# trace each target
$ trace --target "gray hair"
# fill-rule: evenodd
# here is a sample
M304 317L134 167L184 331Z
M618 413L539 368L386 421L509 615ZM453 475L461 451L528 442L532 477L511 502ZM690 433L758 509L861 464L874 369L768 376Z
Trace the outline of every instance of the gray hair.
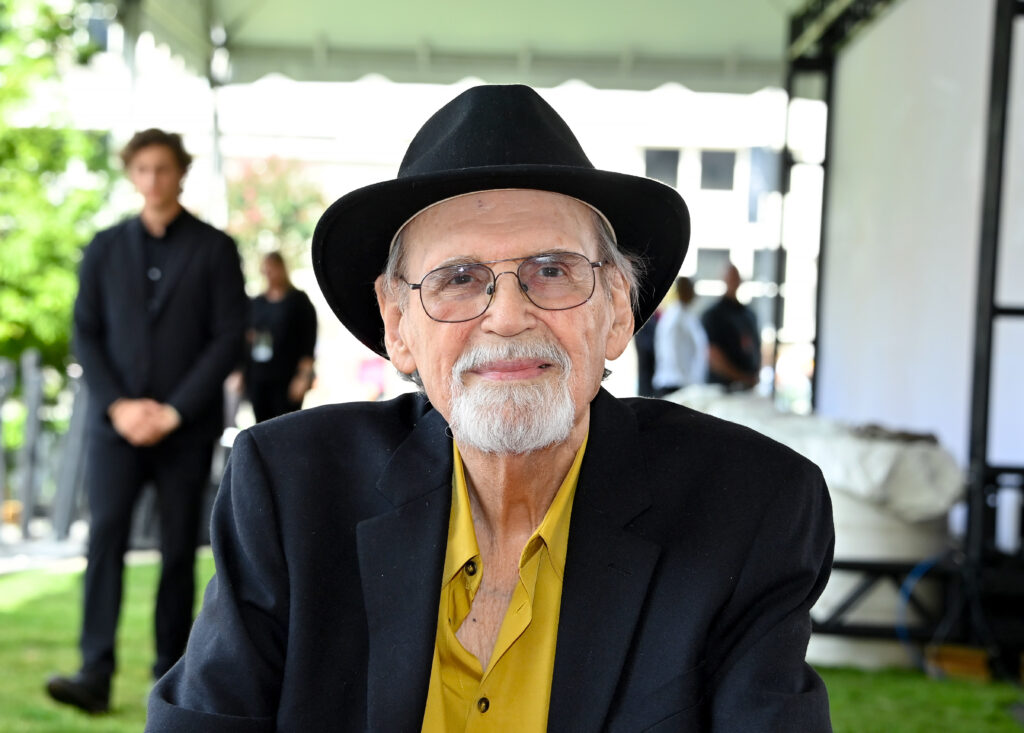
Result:
M628 289L631 307L634 313L637 311L639 302L639 280L643 273L645 267L642 260L639 256L624 252L618 247L614 232L605 217L592 210L591 212L598 249L598 256L600 260L608 262L620 272ZM605 269L601 268L602 277L606 278ZM607 288L607 279L603 280Z

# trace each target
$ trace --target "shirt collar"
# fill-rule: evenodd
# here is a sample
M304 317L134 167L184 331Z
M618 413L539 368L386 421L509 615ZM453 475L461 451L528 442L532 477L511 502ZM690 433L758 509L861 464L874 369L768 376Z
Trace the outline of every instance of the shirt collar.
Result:
M168 242L175 234L180 227L184 217L185 211L184 207L179 207L179 211L172 220L168 222L163 235L158 237L151 233L142 222L141 217L139 217L139 224L142 230L144 237L151 241L161 243Z
M564 576L565 559L567 552L571 511L581 465L587 442L587 436L576 453L574 460L541 523L534 534L540 537L547 546L549 558L555 571L560 579ZM526 546L530 547L531 541Z
M464 472L464 467L458 447L452 442L454 456L452 486L452 505L449 523L448 538L443 577L443 583L447 584L469 560L480 555L473 525L471 507Z

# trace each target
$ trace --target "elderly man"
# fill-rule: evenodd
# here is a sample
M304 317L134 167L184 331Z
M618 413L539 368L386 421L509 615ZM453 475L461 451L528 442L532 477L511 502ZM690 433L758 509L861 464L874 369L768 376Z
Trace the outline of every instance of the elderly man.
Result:
M216 572L184 657L156 686L150 702L149 731L542 731L826 731L830 729L825 688L803 659L810 629L808 612L828 578L833 537L827 491L817 468L787 449L743 428L659 400L618 400L600 388L606 361L617 357L672 284L685 252L689 226L685 205L673 190L650 180L595 170L560 117L531 88L483 86L468 90L437 112L414 138L396 179L351 192L327 210L314 235L314 266L326 298L347 329L423 387L421 393L382 403L327 406L259 425L240 435L213 514Z

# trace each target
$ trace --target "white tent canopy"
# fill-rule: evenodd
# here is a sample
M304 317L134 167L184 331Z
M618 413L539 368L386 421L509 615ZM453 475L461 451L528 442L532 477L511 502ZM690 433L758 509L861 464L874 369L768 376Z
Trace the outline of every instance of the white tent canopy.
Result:
M274 71L296 80L345 81L376 73L401 82L450 83L471 75L495 83L515 81L550 87L575 77L595 87L649 89L673 81L694 90L747 93L769 86L782 86L788 17L804 0L636 0L626 3L585 0L523 0L508 5L474 0L440 0L430 3L407 0L383 0L373 3L346 3L318 0L118 0L119 17L132 34L148 30L201 74L212 68L218 82L248 83Z

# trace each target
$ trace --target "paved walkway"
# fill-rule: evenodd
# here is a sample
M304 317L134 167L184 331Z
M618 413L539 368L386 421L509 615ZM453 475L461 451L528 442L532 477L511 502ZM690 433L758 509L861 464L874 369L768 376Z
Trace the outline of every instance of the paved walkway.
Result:
M26 539L17 525L3 524L0 528L0 575L36 568L48 567L64 563L75 558L84 558L85 546L85 527L74 527L68 540L52 540L52 531L47 527L32 527L32 538Z

